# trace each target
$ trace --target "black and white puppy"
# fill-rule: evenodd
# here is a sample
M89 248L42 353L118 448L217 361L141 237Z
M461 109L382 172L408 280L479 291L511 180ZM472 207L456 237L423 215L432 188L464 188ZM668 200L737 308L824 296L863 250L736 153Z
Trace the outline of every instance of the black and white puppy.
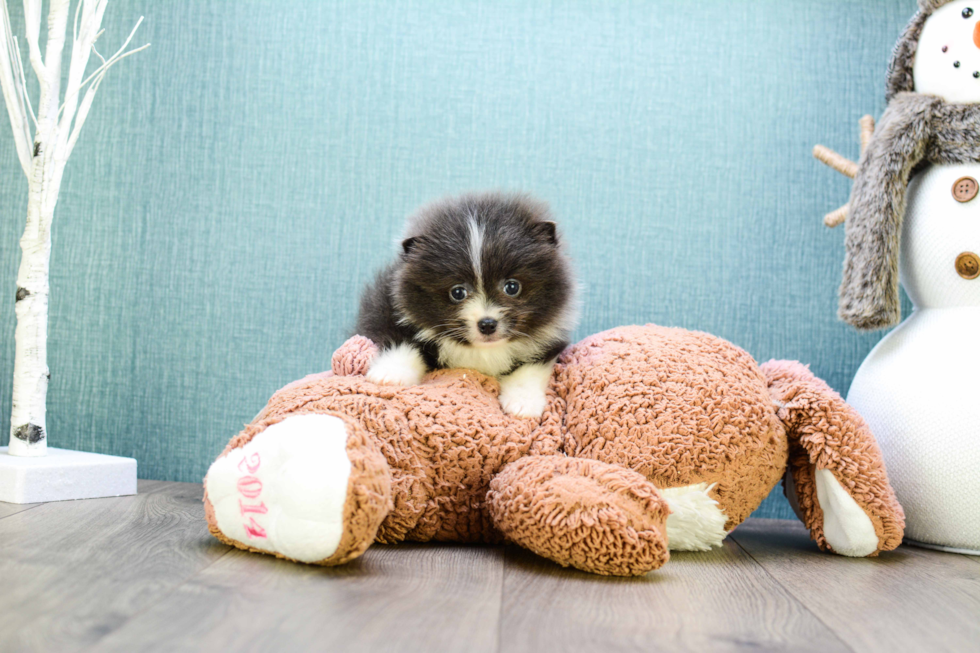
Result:
M546 205L524 196L484 192L445 199L424 207L409 219L399 258L380 272L362 296L357 331L377 343L381 349L366 376L379 384L416 385L427 371L437 368L469 368L498 378L501 385L500 402L506 413L533 418L543 414L546 391L557 355L567 346L575 317L575 287L570 264Z

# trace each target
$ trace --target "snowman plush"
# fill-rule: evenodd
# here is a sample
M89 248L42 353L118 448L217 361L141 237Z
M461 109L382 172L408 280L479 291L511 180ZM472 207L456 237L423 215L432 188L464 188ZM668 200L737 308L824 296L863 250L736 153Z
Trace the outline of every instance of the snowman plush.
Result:
M846 400L864 416L881 445L894 489L907 514L906 542L963 553L980 554L980 0L919 0L920 8L896 46L888 75L888 107L861 158L852 192L846 230L846 255L839 310L840 317L861 330L884 328L900 322L899 281L915 306L912 314L873 349L856 374Z

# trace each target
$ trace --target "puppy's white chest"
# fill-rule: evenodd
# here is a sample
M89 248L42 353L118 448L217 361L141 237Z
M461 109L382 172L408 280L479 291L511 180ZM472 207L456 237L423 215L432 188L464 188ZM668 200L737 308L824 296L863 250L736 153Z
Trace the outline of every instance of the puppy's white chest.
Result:
M439 361L441 365L450 368L460 368L473 369L490 376L499 377L511 371L516 360L516 353L511 343L506 343L493 347L480 348L451 342L444 342L439 344Z

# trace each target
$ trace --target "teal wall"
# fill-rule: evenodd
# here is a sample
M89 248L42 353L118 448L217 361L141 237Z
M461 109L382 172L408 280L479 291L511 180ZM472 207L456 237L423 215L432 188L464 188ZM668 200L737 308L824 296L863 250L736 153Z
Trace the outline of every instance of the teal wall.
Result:
M153 47L123 62L105 81L66 174L55 219L51 286L49 432L52 446L135 456L143 478L200 481L215 455L280 385L325 368L353 322L359 290L375 268L391 256L403 217L424 201L468 188L526 189L550 202L564 227L586 291L579 337L617 325L652 322L711 331L744 347L757 358L799 358L841 393L878 336L857 334L834 317L844 234L823 228L821 215L846 201L849 183L809 157L817 141L857 156L857 118L883 110L883 77L891 46L914 10L915 0L731 0L604 2L498 1L200 2L113 0L107 13L104 51L114 49L140 14L147 18L136 41ZM3 115L0 150L0 416L9 416L13 354L15 278L27 191ZM765 515L789 515L781 495L764 504ZM11 2L15 25L22 25L20 3Z

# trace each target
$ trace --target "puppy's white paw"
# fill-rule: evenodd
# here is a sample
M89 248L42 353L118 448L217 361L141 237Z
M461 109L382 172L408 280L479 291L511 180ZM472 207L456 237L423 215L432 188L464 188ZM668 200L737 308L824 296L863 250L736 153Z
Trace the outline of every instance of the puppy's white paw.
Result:
M546 391L552 375L553 363L545 364L531 364L523 366L511 374L500 379L500 394L499 398L502 408L506 413L520 417L533 418L540 418L547 404Z
M215 461L207 474L206 485L219 530L229 538L253 548L280 554L305 562L314 562L326 559L336 551L344 530L344 511L351 466L346 450L347 428L343 421L333 416L306 414L293 416L269 427L244 446Z
M546 397L543 391L532 390L523 394L517 391L511 392L505 394L502 389L500 397L500 402L504 412L518 417L531 418L540 418L546 405Z
M375 383L385 385L410 386L419 384L427 370L426 366L418 350L411 346L404 344L381 352L373 361L367 373L366 378Z

